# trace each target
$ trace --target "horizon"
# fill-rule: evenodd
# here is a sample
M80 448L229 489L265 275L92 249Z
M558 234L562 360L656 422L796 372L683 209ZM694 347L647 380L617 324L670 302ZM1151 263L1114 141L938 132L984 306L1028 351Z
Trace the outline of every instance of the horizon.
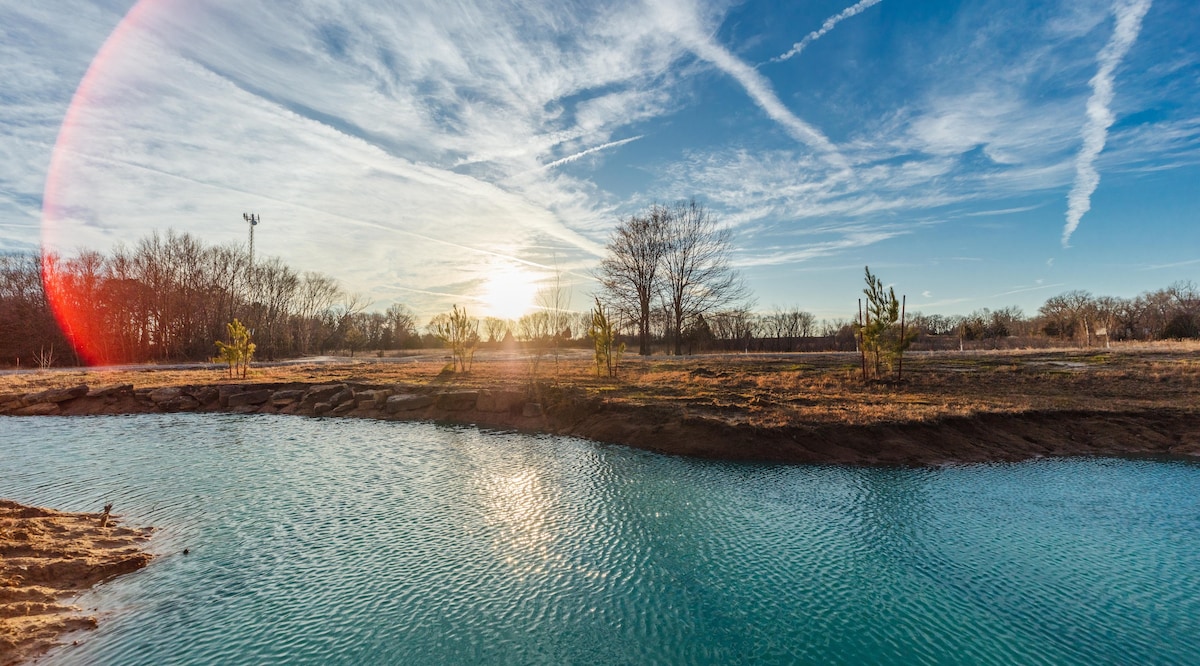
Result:
M238 4L114 0L58 3L54 9L0 2L8 89L0 93L0 147L11 157L0 166L0 251L106 249L171 227L211 243L246 242L245 213L258 213L254 254L332 276L380 310L400 301L424 320L458 302L481 316L512 318L560 273L576 310L589 306L590 275L614 226L651 204L694 198L733 229L733 259L757 300L756 311L798 307L823 319L850 318L866 266L907 297L910 312L957 314L1016 305L1031 316L1047 298L1074 289L1127 298L1200 275L1200 233L1195 222L1200 143L1196 80L1200 67L1200 7L1179 1L922 3L876 0L810 3L803 8L775 2L560 5L454 11L432 4L379 10L373 3L335 12L321 3L287 10L256 1Z

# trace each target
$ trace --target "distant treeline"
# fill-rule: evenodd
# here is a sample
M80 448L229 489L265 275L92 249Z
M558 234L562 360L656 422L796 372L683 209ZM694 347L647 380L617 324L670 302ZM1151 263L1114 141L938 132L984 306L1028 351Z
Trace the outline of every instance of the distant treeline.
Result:
M411 341L416 328L412 313L398 304L384 313L364 313L366 300L343 292L333 278L314 272L299 273L274 257L251 265L246 251L237 245L210 246L188 234L168 231L164 236L154 232L131 247L119 246L108 254L88 250L71 257L12 254L0 255L0 363L28 365L204 360L215 356L215 341L226 336L226 324L237 317L252 330L259 358L293 357L358 346L399 347ZM63 327L55 320L47 285L63 318ZM72 348L71 339L81 342L79 351Z
M164 236L154 232L130 247L120 246L107 254L88 250L71 257L0 253L0 365L57 365L208 360L215 355L214 342L226 335L226 324L236 317L252 330L258 358L269 359L338 352L380 351L440 345L428 326L422 327L411 310L398 302L383 312L366 312L367 299L344 292L333 278L314 272L297 272L275 257L251 265L245 249L237 245L209 246L189 234L169 231ZM1200 289L1189 281L1131 298L1098 296L1075 290L1050 298L1030 317L1014 306L953 317L907 312L906 324L920 333L911 349L1003 348L1060 345L1104 345L1110 341L1200 338ZM855 350L853 320L819 320L799 307L760 313L743 306L712 309L682 320L667 304L656 303L645 318L645 338L654 351L692 353L711 351L759 351L770 352ZM479 332L484 346L541 342L585 346L590 313L570 313L557 297L548 305L516 321L484 319ZM640 344L640 322L631 318L623 322L619 338L634 346ZM53 312L45 284L49 284L68 330L62 330ZM85 343L77 352L70 343L71 339Z
M1178 282L1168 287L1129 298L1095 296L1086 291L1075 290L1049 298L1033 316L1027 316L1017 305L995 310L981 309L966 315L928 315L917 312L906 312L906 326L918 333L912 350L931 350L1105 345L1110 342L1200 338L1200 290L1193 282ZM694 351L716 350L737 351L851 351L856 348L852 319L817 320L811 313L795 308L756 313L744 308L717 312L696 319L684 332L685 348ZM660 350L668 340L664 314L651 318L653 336Z

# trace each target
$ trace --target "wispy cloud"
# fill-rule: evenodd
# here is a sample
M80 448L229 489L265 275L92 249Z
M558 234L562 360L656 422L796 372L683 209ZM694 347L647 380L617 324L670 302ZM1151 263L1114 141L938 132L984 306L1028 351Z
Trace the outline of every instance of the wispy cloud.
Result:
M1079 226L1081 218L1091 209L1091 197L1098 186L1100 178L1095 163L1105 145L1109 128L1116 118L1110 108L1114 94L1114 73L1138 36L1143 18L1151 6L1151 0L1117 0L1113 6L1115 25L1111 38L1098 55L1099 69L1091 81L1092 93L1087 103L1087 119L1082 131L1083 143L1075 162L1076 170L1075 182L1068 196L1068 208L1061 241L1064 248L1070 247L1070 238Z
M1200 258L1187 260L1161 264L1153 264L1141 267L1139 270L1144 271L1154 271L1195 265L1200 264Z
M839 23L848 18L852 17L873 6L878 4L883 0L860 0L859 2L826 19L819 29L808 34L799 42L795 43L789 51L772 59L771 62L779 62L787 60L801 53L805 47L823 36L831 30Z
M1052 284L1040 284L1033 286L1022 286L998 293L992 294L989 298L996 298L1031 292L1038 291L1066 286L1066 283L1056 283Z
M1041 208L1042 204L1037 205L991 210L974 211L964 214L968 217L995 216L1001 216L1027 212Z
M690 2L682 1L676 4L662 3L658 7L663 24L670 28L686 47L699 58L712 64L738 82L758 107L795 139L812 147L832 164L842 169L848 169L848 163L835 146L820 130L796 116L780 101L769 81L751 66L731 53L728 49L716 42L702 24L696 8Z
M585 280L614 224L648 203L695 196L736 230L736 259L765 290L791 288L762 277L778 271L828 271L833 263L878 265L889 254L911 256L926 271L931 251L978 256L1009 285L1029 281L1011 259L1036 240L1022 232L1034 203L1059 197L1076 181L1082 104L1120 69L1123 94L1104 106L1129 122L1112 123L1091 166L1109 178L1200 165L1200 132L1193 75L1200 56L1168 21L1147 21L1127 55L1105 47L1113 63L1089 90L1113 18L1112 0L993 0L962 4L931 21L921 12L893 12L882 22L858 20L866 39L847 40L844 59L808 46L838 24L880 2L842 0L837 15L813 14L810 3L662 0L634 2L375 0L310 0L285 6L265 0L240 0L236 9L223 2L142 2L141 21L109 59L69 146L62 151L59 249L104 248L167 225L219 242L244 242L243 209L263 214L258 251L331 275L380 302L400 298L425 315L471 299L496 267ZM60 0L0 5L0 248L40 241L40 209L46 168L66 106L96 50L134 0ZM784 13L818 30L794 45L806 67L753 67L797 36L773 16ZM1157 0L1155 8L1185 24L1200 12L1184 0ZM1011 234L975 234L989 215ZM1084 261L1054 268L1074 285ZM1167 260L1147 253L1127 258L1136 267ZM1118 0L1126 16L1152 0ZM931 224L951 232L931 244Z
M552 169L569 163L591 154L612 148L621 146L643 138L643 134L632 137L610 142L597 146L592 147L576 153L556 160L546 164L543 169Z

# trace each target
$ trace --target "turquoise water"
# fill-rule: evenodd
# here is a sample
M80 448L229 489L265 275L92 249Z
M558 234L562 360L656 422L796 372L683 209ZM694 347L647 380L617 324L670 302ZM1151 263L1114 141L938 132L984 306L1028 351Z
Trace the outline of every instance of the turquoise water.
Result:
M675 458L570 439L408 423L224 415L148 415L86 418L7 418L0 422L0 497L71 510L97 510L108 500L132 523L159 526L151 548L161 556L146 569L101 586L78 602L101 613L101 627L43 661L47 664L700 663L1200 663L1200 464L1174 461L1082 459L928 469L885 469L737 464Z

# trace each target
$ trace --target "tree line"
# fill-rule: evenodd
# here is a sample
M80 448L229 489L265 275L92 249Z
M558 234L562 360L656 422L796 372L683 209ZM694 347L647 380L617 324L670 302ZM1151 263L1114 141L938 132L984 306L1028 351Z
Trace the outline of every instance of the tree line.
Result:
M422 327L410 308L395 302L387 310L367 312L367 299L344 291L333 277L296 270L274 257L252 264L242 245L208 245L185 232L152 233L130 246L120 245L108 253L85 249L73 256L0 253L0 364L31 365L209 360L218 354L213 342L226 336L228 324L236 318L253 336L256 358L269 359L328 353L453 346L464 329L472 346L514 344L548 353L562 346L588 347L598 337L605 339L609 366L615 349L686 354L710 351L855 351L860 345L855 318L822 320L794 305L760 313L730 260L732 232L694 200L668 206L655 204L621 221L613 231L596 274L595 308L585 312L570 311L567 297L558 283L541 293L537 309L515 321L493 318L471 319L464 309L438 315ZM914 349L1107 344L1114 341L1200 338L1200 290L1193 282L1180 282L1130 298L1096 296L1079 289L1051 297L1031 316L1015 306L960 315L907 313ZM458 365L469 366L469 358L455 352ZM56 319L52 302L70 316ZM87 342L78 352L70 340Z
M366 299L344 291L332 277L310 271L298 272L275 257L251 265L246 250L238 245L208 245L188 233L154 232L130 246L119 245L108 254L86 249L71 257L25 253L0 254L0 357L7 365L46 364L47 357L59 364L151 362L210 359L218 354L214 342L227 336L227 324L238 318L253 335L259 358L283 358L357 347L390 348L404 346L418 337L415 315L401 304L380 313L365 313ZM64 316L57 322L54 307Z

